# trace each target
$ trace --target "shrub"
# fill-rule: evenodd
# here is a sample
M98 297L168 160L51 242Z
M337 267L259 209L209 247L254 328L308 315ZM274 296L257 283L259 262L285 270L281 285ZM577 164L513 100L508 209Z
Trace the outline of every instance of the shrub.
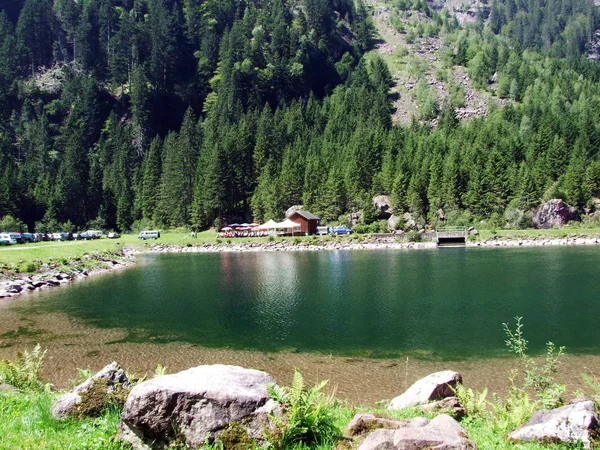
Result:
M523 382L520 391L525 392L530 388L535 392L544 408L549 409L557 407L564 403L563 395L565 390L565 385L554 382L554 376L557 372L559 359L563 354L565 348L561 346L557 349L555 345L551 341L546 344L545 363L541 367L527 354L528 346L528 341L524 338L522 330L523 325L521 317L515 317L516 323L514 332L505 322L503 325L507 337L506 344L511 351L521 359L523 365L522 370L522 374ZM515 371L511 378L511 384L515 386L514 382L518 375Z
M19 219L15 218L10 215L5 215L0 221L0 230L8 232L23 232L26 228L23 222Z
M406 233L405 234L405 239L409 242L420 242L423 240L421 234L417 231L410 231Z
M40 344L37 344L31 352L26 351L18 354L16 361L12 362L5 360L0 361L0 383L8 384L22 390L33 391L48 391L50 388L50 384L45 384L39 380L39 374L48 350L42 350Z
M274 449L286 449L293 448L299 444L314 445L319 445L336 440L341 433L336 425L331 403L331 397L327 397L321 392L327 383L326 380L311 388L306 388L301 373L296 369L291 387L280 387L276 385L268 385L268 391L272 398L282 404L285 414L283 420L273 415L272 418L276 426L276 430L270 433L267 437Z
M293 240L293 245L297 245L301 243L302 243L302 238L298 237L295 237Z

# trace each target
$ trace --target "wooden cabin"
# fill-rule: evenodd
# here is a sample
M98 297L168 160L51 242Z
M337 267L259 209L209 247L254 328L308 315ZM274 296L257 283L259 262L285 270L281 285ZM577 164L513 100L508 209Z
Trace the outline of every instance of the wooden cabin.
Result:
M301 232L307 235L317 234L317 228L320 223L320 218L312 213L305 211L297 211L292 214L288 219L301 225Z

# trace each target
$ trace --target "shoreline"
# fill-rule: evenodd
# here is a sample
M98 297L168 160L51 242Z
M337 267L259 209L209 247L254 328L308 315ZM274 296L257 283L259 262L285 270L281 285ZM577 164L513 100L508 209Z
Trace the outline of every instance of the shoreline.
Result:
M172 253L277 252L349 251L364 250L420 250L438 248L437 243L428 241L414 242L398 241L397 237L374 237L366 235L362 240L348 239L340 240L336 239L296 242L288 240L269 242L245 241L241 242L193 244L189 243L185 245L153 243L144 245L125 245L120 251L106 254L94 253L69 261L69 265L55 266L47 263L34 273L8 273L0 272L0 300L13 298L26 294L63 286L86 279L92 276L111 273L135 266L139 255L146 254ZM600 236L583 235L563 238L532 237L527 239L499 237L478 241L466 241L464 248L508 248L531 247L590 246L600 245ZM87 268L87 261L93 261L97 267Z

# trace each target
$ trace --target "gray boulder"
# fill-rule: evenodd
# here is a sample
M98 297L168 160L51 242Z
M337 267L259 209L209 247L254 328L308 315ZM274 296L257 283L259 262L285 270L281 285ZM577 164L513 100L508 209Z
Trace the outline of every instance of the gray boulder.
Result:
M373 431L379 429L385 429L392 430L406 427L411 425L416 426L420 421L424 421L423 425L427 424L430 420L423 418L415 418L411 420L396 420L383 417L379 417L372 414L363 413L359 414L356 414L344 431L344 436L348 438L354 438L368 434Z
M108 395L120 389L128 389L131 385L125 373L116 362L112 362L90 378L77 386L74 390L68 393L56 401L52 407L52 415L55 419L60 420L64 419L74 414L85 396L91 392L95 386L101 387L100 394Z
M413 217L410 213L406 212L407 213L404 213L403 217L405 224L405 228L412 230L414 230L418 228L416 222L413 218Z
M148 449L166 447L173 439L177 438L188 447L195 448L204 445L206 441L213 442L229 427L242 425L246 432L245 439L262 440L261 432L270 425L269 413L279 413L279 404L271 399L267 391L267 384L274 383L274 379L265 372L235 366L217 365L206 365L143 382L133 388L126 402L123 412L120 427L122 440L131 444L134 449Z
M467 412L457 397L448 397L446 398L419 406L420 410L426 413L432 412L437 414L442 413L447 414L456 419L459 419L466 416Z
M392 214L389 218L388 221L388 228L391 230L396 230L401 226L403 221L401 217Z
M580 441L587 448L591 448L590 438L598 424L598 419L593 401L587 400L552 410L544 411L539 411L534 414L526 425L512 432L508 437L513 441L517 442L521 441L530 442L534 441L543 442L553 442L576 443Z
M426 419L414 419L408 422L407 426L392 430L377 430L369 435L360 446L358 450L477 450L476 444L468 438L466 432L454 419L446 415L440 415L430 421Z
M576 208L567 204L561 199L551 199L540 207L533 216L534 227L540 229L547 229L552 228L555 226L562 227L570 221L580 221L581 219L579 214Z
M378 219L385 220L389 219L392 215L393 211L390 207L390 197L387 195L379 195L372 198L373 203L373 208L377 211L377 215Z
M441 400L447 397L451 397L455 395L453 390L458 383L462 383L462 376L456 372L447 370L431 374L415 382L406 392L392 400L388 408L392 410L398 410L427 403L431 401Z
M15 387L11 385L5 384L1 384L0 382L0 393L17 393L21 392L20 390Z

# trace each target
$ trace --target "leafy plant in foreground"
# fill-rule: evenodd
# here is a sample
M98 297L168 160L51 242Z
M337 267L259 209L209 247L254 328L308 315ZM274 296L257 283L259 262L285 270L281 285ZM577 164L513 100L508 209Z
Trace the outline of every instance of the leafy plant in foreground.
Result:
M6 360L0 361L0 383L5 383L22 390L33 391L49 391L51 384L44 384L38 377L48 350L42 350L40 344L37 344L32 352L26 351L18 354L17 359L13 362Z
M522 317L516 317L516 326L513 332L507 323L502 323L507 336L506 344L510 350L522 360L523 364L522 374L523 376L523 383L520 391L526 391L531 389L535 392L544 408L549 409L557 407L564 403L563 395L565 390L565 385L561 383L556 383L553 376L557 373L559 360L564 352L565 347L562 346L557 348L551 341L546 344L546 351L544 364L540 366L536 361L527 354L528 346L528 341L524 338L522 330ZM514 372L511 376L511 388L516 387L515 382L519 373Z
M305 386L302 374L296 369L291 387L282 387L275 385L268 386L269 393L272 398L282 404L285 414L283 418L271 416L276 426L276 430L267 437L275 449L285 449L292 448L300 444L317 445L333 441L340 435L340 431L336 425L331 406L332 396L326 397L322 391L326 384L326 380L311 388Z

